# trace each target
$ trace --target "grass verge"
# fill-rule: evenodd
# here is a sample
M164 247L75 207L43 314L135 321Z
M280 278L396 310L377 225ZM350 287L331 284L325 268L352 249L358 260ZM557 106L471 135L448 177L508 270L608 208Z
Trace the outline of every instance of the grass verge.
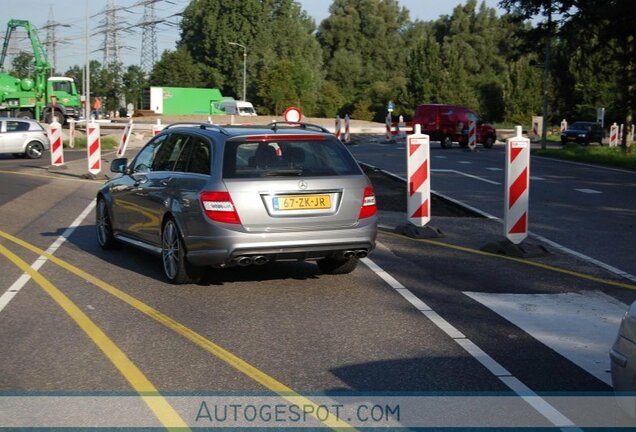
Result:
M115 138L106 136L101 139L101 148L105 150L109 150L117 148L119 143ZM74 149L86 149L86 137L82 136L75 137ZM69 144L68 140L63 140L63 148L69 148Z
M636 170L636 152L624 153L620 147L611 148L607 147L591 146L583 146L576 144L569 144L560 149L537 149L532 151L533 155L548 157L600 165L619 168L632 170Z

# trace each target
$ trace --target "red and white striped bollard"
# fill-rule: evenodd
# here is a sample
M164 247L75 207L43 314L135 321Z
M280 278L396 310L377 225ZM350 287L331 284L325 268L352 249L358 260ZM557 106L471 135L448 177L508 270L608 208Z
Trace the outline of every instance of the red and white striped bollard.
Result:
M517 244L521 243L528 235L529 182L530 174L530 140L522 136L522 130L521 126L516 126L516 136L512 137L507 140L506 151L505 188L506 186L504 217L504 234L512 243Z
M407 137L407 172L408 176L407 199L407 211L408 221L412 224L418 227L423 227L431 220L431 214L430 210L431 204L430 195L431 191L430 184L430 136L421 133L421 126L417 124L414 126L415 132Z
M63 144L62 135L62 129L61 125L57 121L53 121L48 128L48 135L51 147L51 165L55 166L59 166L64 164Z
M335 121L335 135L337 139L340 139L341 135L341 120L339 116L340 115L337 115Z
M160 119L157 119L157 123L156 124L152 126L152 135L153 137L157 135L162 131L164 127L162 126L161 121Z
M560 132L562 133L566 131L568 127L568 124L566 120L567 119L563 119L560 125Z
M87 147L88 169L89 173L96 175L101 171L101 148L100 127L98 123L92 122L87 125Z
M346 114L345 117L345 124L344 141L345 143L349 143L351 141L350 132L350 118L348 114Z
M615 122L610 128L609 147L614 147L618 146L618 132L619 128L617 124Z
M476 121L473 119L469 119L468 124L469 128L468 129L468 146L471 151L475 151L476 147L477 139L476 131L477 133L476 126Z
M133 121L132 118L126 126L120 139L119 145L116 154L118 158L122 158L125 153L132 133L133 127Z

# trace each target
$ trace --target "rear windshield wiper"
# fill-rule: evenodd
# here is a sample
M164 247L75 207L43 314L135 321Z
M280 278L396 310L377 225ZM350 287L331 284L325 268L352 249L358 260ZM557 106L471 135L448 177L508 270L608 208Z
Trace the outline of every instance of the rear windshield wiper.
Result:
M289 169L285 170L272 170L261 173L262 178L263 177L276 176L300 176L304 173L303 172L302 170L294 169Z

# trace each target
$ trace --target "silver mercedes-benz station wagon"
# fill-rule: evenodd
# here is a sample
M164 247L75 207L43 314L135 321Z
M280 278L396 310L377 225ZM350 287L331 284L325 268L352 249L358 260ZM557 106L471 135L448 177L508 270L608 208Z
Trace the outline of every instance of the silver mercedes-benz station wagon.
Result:
M96 222L98 243L106 249L125 243L161 255L165 275L170 282L178 284L193 282L200 268L259 265L275 261L316 261L322 273L339 274L352 272L360 259L374 250L377 231L377 210L374 191L369 180L344 145L327 130L315 125L275 123L260 127L222 127L205 123L169 125L164 131L149 141L130 162L126 159L113 159L110 170L119 174L107 181L97 194Z

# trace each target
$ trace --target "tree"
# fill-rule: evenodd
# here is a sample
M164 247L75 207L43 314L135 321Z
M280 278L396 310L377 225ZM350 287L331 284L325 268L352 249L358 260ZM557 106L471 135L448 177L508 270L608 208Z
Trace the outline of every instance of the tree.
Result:
M143 90L147 85L147 80L144 72L139 65L129 65L123 76L124 93L126 101L134 104L137 108L141 107Z
M213 87L213 78L206 76L205 67L194 60L188 51L185 47L180 47L173 51L164 51L159 61L155 63L149 77L149 84L155 86L184 87Z
M32 54L22 51L13 58L12 63L12 68L10 73L17 78L33 78L35 74L35 70L34 57Z
M365 113L369 109L373 110L375 119L384 117L387 100L372 100L381 88L394 78L399 82L406 82L405 68L407 53L407 45L404 35L410 24L408 11L395 0L334 0L330 8L330 15L320 25L317 37L322 47L326 68L326 76L328 80L338 85L339 91L345 98L347 104L357 104L357 113ZM389 93L388 97L395 99L397 95L393 95Z

